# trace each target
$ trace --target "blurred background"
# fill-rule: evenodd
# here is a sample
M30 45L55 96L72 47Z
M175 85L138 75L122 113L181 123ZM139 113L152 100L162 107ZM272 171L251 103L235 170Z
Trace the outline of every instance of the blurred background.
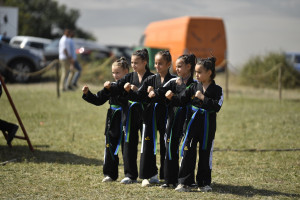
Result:
M49 39L42 44L28 44L27 48L41 59L41 66L22 71L27 72L36 71L44 67L57 57L56 51L58 44L58 40L62 35L64 28L69 28L75 30L77 54L79 55L84 68L86 63L97 67L106 61L104 59L113 55L117 57L124 56L129 59L131 54L135 49L145 46L144 35L147 28L151 23L187 16L217 18L223 20L224 38L226 49L223 54L226 63L225 67L236 74L243 74L244 68L259 69L246 71L255 75L266 72L273 68L276 64L284 62L284 66L291 66L290 73L297 74L294 82L299 82L300 44L299 38L300 32L300 1L294 0L275 0L271 1L265 0L232 0L224 1L220 0L204 1L192 0L188 1L174 0L153 0L149 1L143 0L133 0L129 1L117 0L108 1L104 0L22 0L0 0L0 33L2 40L7 42L14 47L18 46L22 48L26 45L20 46L21 41L10 41L16 36L28 36ZM266 69L261 71L259 65L269 59L275 60L268 63ZM103 78L103 70L98 75L96 79ZM13 66L2 58L1 60L13 68L18 68ZM194 52L189 49L181 53ZM219 62L224 60L217 57ZM91 64L91 60L97 62ZM91 80L90 76L85 80ZM296 83L293 87L300 85ZM213 49L214 53L218 49Z

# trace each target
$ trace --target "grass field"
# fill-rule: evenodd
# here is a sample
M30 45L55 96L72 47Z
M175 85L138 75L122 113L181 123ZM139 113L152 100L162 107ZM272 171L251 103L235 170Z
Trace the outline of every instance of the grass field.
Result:
M233 79L230 83L229 99L225 100L217 119L218 124L215 142L215 149L213 157L213 193L202 193L195 190L188 193L178 193L171 189L162 189L157 186L146 188L141 188L141 180L136 184L122 186L119 182L124 176L122 158L120 154L119 178L117 182L107 183L101 183L103 176L102 172L104 141L104 125L108 104L98 107L89 104L81 99L81 90L63 93L60 98L56 98L55 83L49 82L20 85L19 84L7 85L13 99L33 145L35 149L34 153L30 152L25 140L16 139L12 142L13 148L8 147L2 134L0 134L0 162L14 161L0 166L0 199L250 199L300 199L300 90L284 90L282 102L278 101L278 94L277 90L257 89L239 86ZM5 94L0 98L0 119L18 123ZM219 76L216 81L224 88L224 76ZM91 89L94 93L103 87L92 85ZM17 134L23 135L20 129Z

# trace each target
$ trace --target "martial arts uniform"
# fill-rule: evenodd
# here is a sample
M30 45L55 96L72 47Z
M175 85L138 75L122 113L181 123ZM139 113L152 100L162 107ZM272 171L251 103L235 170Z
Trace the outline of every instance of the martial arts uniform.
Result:
M123 160L124 164L124 170L125 176L133 180L136 180L138 176L137 160L138 144L139 138L138 131L142 129L142 119L143 105L139 102L133 101L129 98L128 94L124 89L124 85L128 82L134 85L139 88L148 76L153 75L150 71L146 71L143 77L141 82L139 82L138 73L134 72L128 74L118 81L116 85L111 86L110 90L113 95L120 94L127 98L128 102L126 107L124 107L123 112L125 116L125 120L123 124L124 138Z
M127 105L127 98L125 98L121 95L114 96L112 97L107 89L104 88L103 90L99 91L96 95L91 93L89 90L87 94L83 94L82 98L86 101L90 103L98 106L102 105L107 101L109 101L110 107L107 112L106 124L105 131L105 146L106 144L105 152L103 168L103 172L104 176L108 176L114 180L118 179L118 167L119 161L118 152L122 145L123 134L122 131L122 112L123 108Z
M160 134L160 165L160 179L164 179L164 159L165 155L164 136L166 128L167 108L164 97L157 96L149 99L147 90L149 85L156 89L163 86L167 82L171 79L175 77L168 72L165 77L163 83L161 83L161 78L159 74L156 74L147 78L137 92L131 91L129 92L129 96L134 99L136 99L145 103L144 107L143 116L143 130L141 150L140 168L140 172L139 177L142 179L148 179L158 174L158 170L156 165L157 137L157 129Z
M165 145L166 151L164 163L164 174L165 184L171 184L176 185L178 181L178 177L179 165L178 161L179 159L179 147L180 141L183 136L184 130L184 125L186 118L187 110L190 110L190 106L186 105L180 106L182 105L176 105L171 101L167 100L168 108L168 114L166 130L165 139ZM195 82L192 76L187 80L187 82L185 85L181 78L174 78L169 81L162 87L155 90L156 95L159 95L165 97L165 93L169 90L176 94L184 93L187 87L188 87ZM181 79L181 84L176 83L176 79Z
M185 136L182 147L180 150L183 155L183 157L180 165L178 181L181 184L189 186L194 183L194 171L196 163L197 151L197 144L199 141L199 159L196 180L199 187L201 187L212 184L211 183L212 157L213 143L215 137L217 112L220 110L223 102L223 95L222 88L215 84L213 80L204 93L203 91L203 87L201 83L192 84L185 92L183 95L177 95L172 97L172 101L187 104L191 101L191 111L188 115L187 119L189 119ZM204 101L202 101L194 96L197 91L200 91L205 96Z

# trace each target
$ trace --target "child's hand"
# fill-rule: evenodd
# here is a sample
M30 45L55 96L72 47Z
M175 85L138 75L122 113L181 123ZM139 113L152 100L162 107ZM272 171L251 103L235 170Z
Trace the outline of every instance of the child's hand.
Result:
M136 85L131 84L131 90L136 91L138 90L138 87L134 86Z
M152 86L148 86L147 91L149 93L154 90Z
M174 93L170 90L168 90L165 95L166 98L170 100L171 100L174 95Z
M154 98L156 96L154 91L150 91L148 95L149 98Z
M176 84L179 85L183 84L182 83L182 80L179 76L176 80Z
M131 88L131 85L128 81L124 86L125 91L128 92L129 92Z
M104 88L109 89L110 89L111 84L110 81L106 81L104 84Z
M203 101L204 99L204 95L198 90L195 95L195 97L197 97L199 99Z
M82 89L83 93L83 94L87 94L89 90L89 87L86 85L84 85Z

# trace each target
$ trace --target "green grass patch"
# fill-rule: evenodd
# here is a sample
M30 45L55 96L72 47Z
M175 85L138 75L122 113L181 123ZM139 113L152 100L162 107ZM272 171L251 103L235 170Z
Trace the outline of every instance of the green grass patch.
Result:
M101 183L103 176L102 170L104 146L104 125L108 104L98 107L89 104L82 100L80 88L74 92L63 92L60 98L56 98L56 90L55 83L46 83L21 85L15 84L7 86L15 103L28 134L35 149L34 153L30 152L26 141L17 139L12 141L13 149L7 146L4 137L0 133L0 162L17 159L0 167L0 199L7 199L249 199L300 199L300 156L299 152L300 146L300 103L299 98L300 94L299 90L292 90L293 98L284 98L280 103L276 97L276 91L270 90L267 97L257 95L261 94L260 90L255 90L251 93L245 92L245 88L231 87L230 98L224 101L223 107L218 114L212 177L213 183L213 193L202 193L195 190L188 193L179 193L171 189L162 189L157 186L146 188L141 188L141 179L138 184L122 185L118 182L124 177L122 157L120 154L119 176L118 181L110 183ZM6 96L4 93L0 100L0 118L12 122L17 122ZM102 86L89 85L92 91L97 92ZM222 84L222 78L216 82ZM20 129L17 134L23 135Z

